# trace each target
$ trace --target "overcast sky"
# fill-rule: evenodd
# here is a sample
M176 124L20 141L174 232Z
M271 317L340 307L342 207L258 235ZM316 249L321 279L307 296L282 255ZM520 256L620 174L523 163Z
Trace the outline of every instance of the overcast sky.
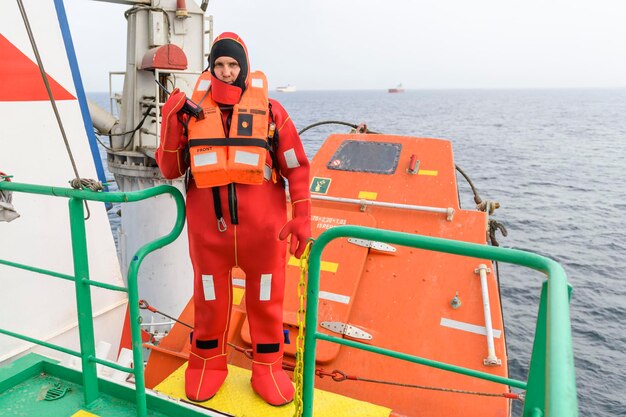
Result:
M206 14L214 15L215 32L236 31L248 45L252 68L265 71L272 85L294 84L299 90L320 89L384 89L400 83L410 89L467 88L557 88L580 87L626 87L626 1L621 0L359 0L211 0ZM123 70L126 46L126 21L122 12L130 7L88 0L64 0L86 91L106 91L108 87L108 72Z

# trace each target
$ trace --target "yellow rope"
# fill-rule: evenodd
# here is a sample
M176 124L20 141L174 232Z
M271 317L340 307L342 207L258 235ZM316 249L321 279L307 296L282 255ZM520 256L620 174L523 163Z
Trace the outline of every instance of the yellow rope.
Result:
M295 391L294 398L295 410L294 417L301 417L303 410L303 377L304 355L304 336L305 314L306 287L307 285L308 259L313 241L309 241L303 254L300 259L300 280L298 286L298 293L300 306L297 315L298 335L296 339L296 362L294 372Z

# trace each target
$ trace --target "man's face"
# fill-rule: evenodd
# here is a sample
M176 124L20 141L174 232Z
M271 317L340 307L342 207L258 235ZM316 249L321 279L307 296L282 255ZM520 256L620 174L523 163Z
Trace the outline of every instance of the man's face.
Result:
M238 76L240 71L240 67L238 61L231 57L223 56L216 59L213 70L216 76L219 80L229 84L232 84L236 80Z

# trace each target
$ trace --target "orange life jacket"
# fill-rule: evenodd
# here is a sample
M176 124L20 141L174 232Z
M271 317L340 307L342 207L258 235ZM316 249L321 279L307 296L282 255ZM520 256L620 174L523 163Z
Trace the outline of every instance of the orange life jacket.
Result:
M253 184L262 184L268 173L271 177L271 167L265 163L271 160L267 155L270 148L268 141L269 107L267 78L261 71L251 72L248 86L238 104L234 105L228 137L226 137L222 120L222 114L218 104L214 102L209 91L210 83L210 71L199 76L191 99L203 107L204 119L191 118L188 125L188 132L191 170L197 187L201 188L225 185L230 183Z

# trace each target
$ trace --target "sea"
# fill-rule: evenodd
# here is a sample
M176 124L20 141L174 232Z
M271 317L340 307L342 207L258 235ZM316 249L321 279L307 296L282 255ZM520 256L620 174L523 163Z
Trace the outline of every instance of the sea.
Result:
M455 162L471 179L483 200L497 200L501 206L492 216L506 227L507 236L497 235L501 247L531 251L558 261L564 268L573 288L570 307L580 415L603 417L626 416L626 89L540 89L468 90L407 90L403 93L391 94L384 90L344 91L302 91L272 94L287 110L299 131L315 122L336 121L354 124L365 123L370 130L382 133L447 139L452 142ZM499 275L507 338L510 376L516 379L527 379L540 291L544 275L521 267L499 264ZM301 135L308 157L312 157L329 134L347 132L350 128L340 124L325 124L306 131ZM475 206L471 190L464 178L457 174L462 207L470 210ZM93 93L87 95L108 108L107 94ZM111 209L111 222L119 221ZM520 406L515 406L514 415L520 415Z

